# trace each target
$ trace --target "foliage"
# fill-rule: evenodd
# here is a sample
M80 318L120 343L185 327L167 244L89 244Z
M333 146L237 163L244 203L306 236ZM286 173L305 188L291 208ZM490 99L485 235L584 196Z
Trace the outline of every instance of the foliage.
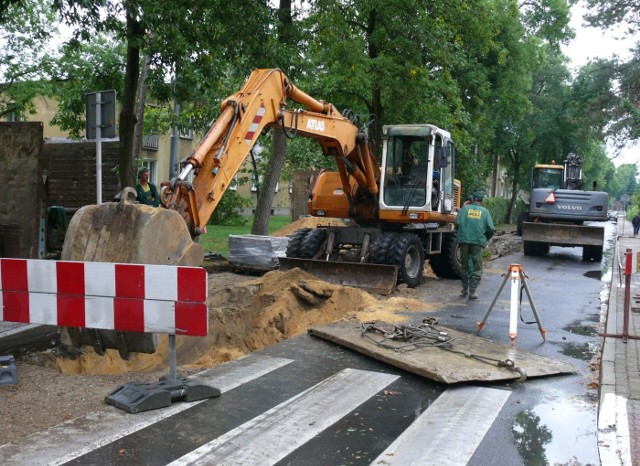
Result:
M609 63L612 82L618 83L617 89L612 89L612 96L610 100L614 113L611 124L608 129L608 135L616 140L618 148L622 147L627 140L635 140L640 139L640 114L638 110L640 103L640 91L637 85L640 75L640 46L637 42L635 46L631 51L632 55L625 63L614 57ZM587 0L589 11L585 18L590 25L604 29L615 27L625 30L627 36L634 37L640 29L640 3L626 0Z
M142 56L151 62L147 82L154 104L145 111L145 134L164 133L173 125L203 133L219 112L221 102L240 87L253 67L281 67L297 86L314 97L334 103L339 110L352 109L356 125L368 130L379 154L381 125L404 123L431 123L451 131L457 147L456 177L461 179L466 193L480 188L488 193L487 176L499 166L506 167L513 194L509 208L512 216L520 186L527 186L530 169L535 162L560 161L571 151L583 157L586 181L598 180L599 188L618 195L628 187L606 156L604 136L618 134L617 143L640 136L639 104L640 47L631 61L603 60L592 62L572 77L559 47L574 35L568 27L570 0L531 0L519 4L511 0L470 0L463 2L439 2L435 0L312 0L302 3L281 0L277 6L266 0L195 0L191 2L143 0L56 0L52 3L75 35L56 55L36 54L56 28L48 2L7 2L1 4L0 32L9 52L0 57L0 70L13 72L12 88L3 89L10 100L28 110L34 95L49 95L60 101L60 112L52 121L78 138L84 130L84 93L104 89L116 89L122 111L119 128L121 141L129 141L136 120L132 110ZM323 157L315 141L300 137L287 140L284 179L299 169L335 168L334 157ZM625 18L636 28L638 7L619 0L589 0L594 24L607 27ZM263 137L258 171L263 177L275 164L271 137ZM133 165L126 143L119 163L126 168Z
M59 110L51 122L69 133L70 137L78 139L84 137L85 127L86 93L115 89L118 102L122 103L125 52L123 44L106 35L100 35L92 38L86 43L71 41L60 48L61 55L55 59L53 67L57 83L48 94L59 103Z
M511 224L515 222L509 218L510 200L502 198L485 198L482 205L489 210L493 221L495 225L502 224ZM521 199L519 199L516 204L512 217L513 219L517 218L520 212L526 211L526 207Z
M24 112L34 113L33 101L36 97L46 95L51 84L50 60L46 52L48 48L48 42L52 34L56 31L55 16L50 4L46 2L26 2L9 1L3 2L0 12L0 43L3 49L0 58L0 117L11 115L18 115Z
M250 199L243 197L233 190L227 190L210 219L208 223L214 225L233 225L237 226L247 224L247 218L242 216L242 208L251 206L251 202Z
M628 26L627 34L634 34L640 27L640 5L638 2L626 0L587 0L586 3L590 10L585 18L591 25L603 28L608 28L612 26L616 26L624 22Z

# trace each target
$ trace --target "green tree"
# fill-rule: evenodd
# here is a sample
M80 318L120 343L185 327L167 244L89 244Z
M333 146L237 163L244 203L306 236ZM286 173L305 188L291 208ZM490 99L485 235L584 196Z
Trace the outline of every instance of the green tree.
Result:
M608 135L615 139L618 147L622 147L628 140L636 140L640 138L640 113L638 109L640 105L640 88L637 84L640 78L640 45L637 41L635 46L631 51L631 57L626 61L622 61L616 58L610 62L612 81L619 84L615 93L617 98L614 117L608 131ZM605 29L621 25L628 37L634 37L640 29L640 3L627 0L587 0L589 11L585 17L588 23L595 27Z
M35 98L47 94L50 87L51 69L51 61L47 53L49 40L56 30L55 15L51 5L45 2L20 2L8 0L0 3L0 43L3 49L0 58L0 118L11 115L18 116L24 112L36 112L33 103Z
M135 106L142 52L150 58L149 79L154 97L160 102L169 102L171 97L176 97L181 102L191 103L182 118L191 118L195 125L210 120L216 109L211 106L211 95L219 97L221 77L230 77L229 71L246 71L242 65L251 54L260 54L269 34L267 18L270 10L264 1L225 2L218 0L197 0L193 2L159 2L148 0L123 0L119 2L64 0L56 0L55 3L65 21L75 28L75 41L86 42L93 36L104 31L109 32L124 44L125 50L119 121L120 154L119 158L121 185L133 184L132 158L133 138L136 121ZM252 34L236 34L240 30L251 30ZM179 75L178 81L167 79Z

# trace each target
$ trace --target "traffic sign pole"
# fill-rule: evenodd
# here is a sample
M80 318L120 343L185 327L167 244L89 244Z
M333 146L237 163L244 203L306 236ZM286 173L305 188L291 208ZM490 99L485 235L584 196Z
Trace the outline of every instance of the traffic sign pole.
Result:
M102 157L101 134L101 124L102 126L101 117L101 94L99 91L96 95L96 105L95 109L96 113L96 184L96 204L102 204Z

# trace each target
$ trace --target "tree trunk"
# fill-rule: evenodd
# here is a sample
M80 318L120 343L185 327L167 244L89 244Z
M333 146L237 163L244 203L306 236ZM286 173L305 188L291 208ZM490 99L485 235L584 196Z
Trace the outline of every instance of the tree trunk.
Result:
M517 199L518 193L518 176L522 163L517 156L513 160L514 175L512 180L511 187L511 197L506 220L509 224L514 222L513 213Z
M135 113L136 121L133 138L132 161L140 157L140 152L142 147L144 128L144 113L146 101L147 86L146 81L150 60L146 54L143 59L143 66L140 75L138 90L138 95Z
M127 55L122 106L119 118L119 136L120 140L119 155L119 172L120 182L122 187L135 185L135 177L132 165L133 135L136 121L135 110L136 93L140 68L139 62L140 56L140 51L137 45L132 45L139 43L138 39L142 36L142 30L141 24L134 19L128 11L126 16L127 30Z
M272 137L273 141L271 157L269 163L269 167L259 191L254 221L252 228L251 233L255 235L268 235L268 227L272 204L275 196L275 191L286 156L287 147L285 134L282 130L274 128Z
M274 126L272 138L273 143L271 156L264 181L259 188L255 215L251 233L257 235L268 235L268 228L271 208L275 194L275 189L280 177L281 172L285 162L287 147L286 135ZM291 0L280 0L277 14L280 23L278 30L278 42L282 44L291 43L293 31L293 22L291 6ZM285 70L289 67L285 65Z

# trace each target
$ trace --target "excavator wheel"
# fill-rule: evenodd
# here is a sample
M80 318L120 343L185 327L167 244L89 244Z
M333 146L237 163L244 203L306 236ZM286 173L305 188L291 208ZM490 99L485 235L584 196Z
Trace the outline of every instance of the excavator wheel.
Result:
M303 240L300 252L301 252L300 257L310 259L317 259L320 255L323 249L324 244L327 239L327 230L323 228L318 229L314 229L309 232Z
M522 236L523 227L523 223L525 222L529 222L529 214L526 212L522 212L518 215L516 233L518 236Z
M602 246L583 246L583 252L582 257L583 261L589 261L593 259L594 262L601 262L603 255L603 250Z
M387 256L392 242L396 234L389 232L384 232L373 244L371 250L370 262L376 264L388 264Z
M430 256L429 261L431 267L435 275L440 278L457 279L461 277L461 263L459 247L455 234L448 234L443 236L442 242L441 253L437 255Z
M545 256L549 252L550 246L546 243L531 241L523 241L523 251L525 256Z
M303 242L308 233L313 229L310 228L303 228L295 231L290 237L286 251L286 257L290 257L295 258L301 257L301 250Z
M416 234L400 233L395 234L389 252L389 260L391 264L398 267L398 281L405 283L408 287L413 288L421 284L424 267L424 250L420 239Z

